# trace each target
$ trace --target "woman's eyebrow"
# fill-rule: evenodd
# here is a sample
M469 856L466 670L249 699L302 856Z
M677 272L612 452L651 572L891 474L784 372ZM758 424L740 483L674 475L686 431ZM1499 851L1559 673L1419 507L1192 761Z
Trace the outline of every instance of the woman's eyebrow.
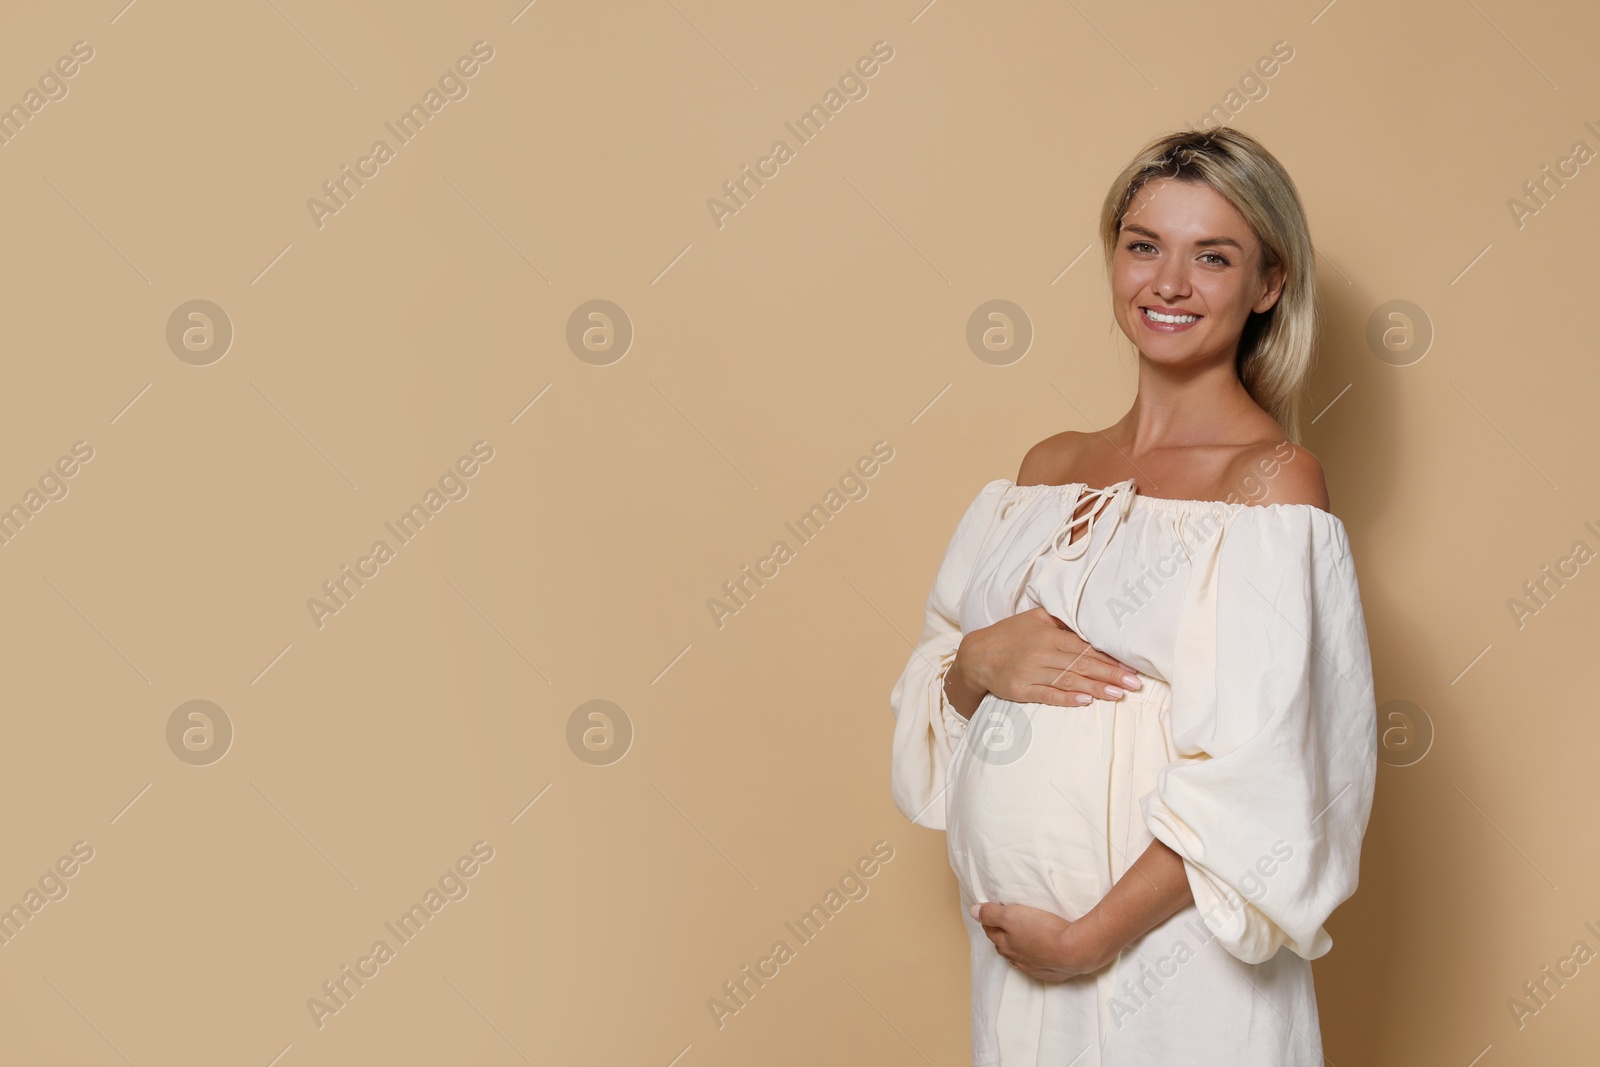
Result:
M1243 246L1237 241L1224 235L1199 239L1192 243L1196 246L1207 246L1222 245L1231 246L1243 252ZM1127 223L1121 228L1125 231L1136 232L1157 240L1161 238L1156 232L1138 224Z

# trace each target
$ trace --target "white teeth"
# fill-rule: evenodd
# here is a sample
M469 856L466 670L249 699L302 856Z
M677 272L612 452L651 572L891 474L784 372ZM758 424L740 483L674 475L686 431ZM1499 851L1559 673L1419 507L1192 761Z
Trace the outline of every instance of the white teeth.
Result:
M1154 321L1171 324L1182 324L1196 321L1200 316L1192 315L1167 315L1148 309L1142 309L1145 314Z

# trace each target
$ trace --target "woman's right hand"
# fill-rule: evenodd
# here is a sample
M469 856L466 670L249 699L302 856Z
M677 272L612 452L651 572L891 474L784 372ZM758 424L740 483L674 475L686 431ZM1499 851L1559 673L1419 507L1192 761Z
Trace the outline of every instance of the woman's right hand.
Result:
M1087 643L1042 607L1036 607L964 635L948 673L947 691L953 705L968 719L986 692L1012 702L1080 706L1094 699L1120 699L1126 690L1140 687L1136 671Z

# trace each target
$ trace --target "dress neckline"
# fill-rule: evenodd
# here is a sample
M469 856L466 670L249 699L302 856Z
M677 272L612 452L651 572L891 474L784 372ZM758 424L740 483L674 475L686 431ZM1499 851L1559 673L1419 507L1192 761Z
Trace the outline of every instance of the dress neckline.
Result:
M1059 494L1076 488L1084 493L1107 494L1124 486L1132 503L1144 502L1156 506L1168 505L1185 510L1222 508L1232 511L1245 508L1260 509L1308 510L1320 514L1335 522L1341 522L1336 515L1313 504L1277 502L1265 504L1211 500L1153 497L1140 493L1132 477L1101 488L1092 487L1084 482L1017 484L1013 479L1000 478L995 480L1009 489L1027 493L1053 489Z

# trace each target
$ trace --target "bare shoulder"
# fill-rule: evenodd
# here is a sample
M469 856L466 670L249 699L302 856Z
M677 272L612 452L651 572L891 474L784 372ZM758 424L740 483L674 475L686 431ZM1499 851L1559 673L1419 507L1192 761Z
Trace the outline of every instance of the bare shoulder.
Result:
M1063 484L1065 472L1070 472L1088 434L1078 431L1068 430L1049 437L1032 446L1024 457L1015 483L1019 485L1046 484Z
M1230 499L1253 505L1282 504L1307 504L1328 512L1331 508L1322 465L1309 450L1284 440L1251 446L1240 453L1229 466L1229 485L1233 487Z

